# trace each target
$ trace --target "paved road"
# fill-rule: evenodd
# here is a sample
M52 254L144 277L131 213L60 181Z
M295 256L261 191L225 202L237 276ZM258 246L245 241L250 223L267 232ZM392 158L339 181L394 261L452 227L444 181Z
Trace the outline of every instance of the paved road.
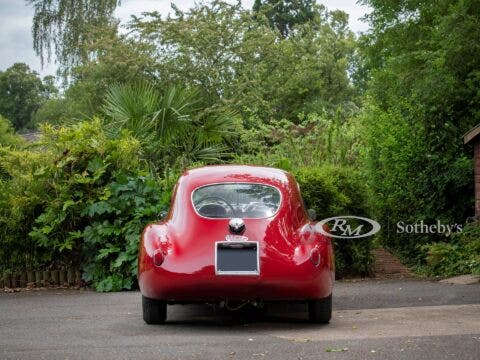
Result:
M0 359L28 359L33 358L56 359L129 359L133 358L152 359L438 359L480 359L480 285L449 285L432 282L391 280L384 281L337 282L334 292L334 316L330 325L312 325L305 321L304 307L300 305L271 307L263 317L250 309L235 312L215 311L206 306L173 306L168 309L168 325L150 326L143 323L140 314L140 295L135 292L100 294L89 291L55 290L0 294Z

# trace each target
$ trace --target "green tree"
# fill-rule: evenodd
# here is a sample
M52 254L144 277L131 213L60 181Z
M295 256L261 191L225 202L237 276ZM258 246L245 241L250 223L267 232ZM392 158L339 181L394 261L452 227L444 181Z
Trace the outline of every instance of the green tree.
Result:
M342 12L328 12L320 7L315 7L314 18L310 22L297 26L297 34L285 39L278 36L278 31L255 19L251 11L242 9L238 4L232 5L219 1L214 1L210 4L198 3L186 13L176 9L175 14L165 19L157 13L152 13L132 21L130 28L138 42L155 46L156 65L154 69L162 83L179 84L184 87L199 87L203 96L213 103L221 103L240 111L245 118L252 116L264 120L287 118L295 119L300 112L333 110L340 105L351 102L353 93L348 73L349 61L355 47L355 40L352 32L348 30L348 16Z
M298 114L313 112L334 114L339 107L348 108L354 106L354 90L348 73L350 60L356 47L354 35L348 28L348 15L340 11L331 12L317 11L312 22L297 27L298 33L286 39L277 40L276 32L261 26L255 27L246 32L241 47L238 52L242 60L237 66L237 80L233 94L233 100L241 110L267 121L285 118L296 122Z
M47 77L44 84L36 72L31 70L25 63L16 63L6 70L0 73L0 114L11 120L14 127L17 130L32 126L32 117L44 101L49 98L56 90L51 78Z
M261 14L265 15L269 22L270 26L277 29L284 38L288 37L297 25L303 24L314 19L315 15L314 7L316 4L315 0L255 0L253 7L253 11L257 16Z
M394 224L385 243L404 252L412 262L418 259L418 244L443 239L439 236L411 236L396 233L395 223L400 220L410 224L422 220L426 222L461 223L473 213L473 172L470 153L466 152L462 140L462 135L473 126L480 122L480 97L478 91L480 80L479 36L480 2L476 0L423 2L409 0L390 2L371 0L365 2L374 9L369 18L373 29L364 39L366 59L365 70L370 79L364 114L365 132L368 147L367 162L378 216L384 224Z
M106 26L90 26L86 33L90 41L80 44L86 54L95 54L70 70L70 86L61 97L45 103L35 121L57 123L69 118L85 118L99 113L105 93L111 85L145 81L162 84L166 87L194 88L200 90L200 95L209 106L216 104L233 109L242 114L244 119L254 117L265 122L286 117L296 122L298 113L318 112L335 113L339 107L352 107L354 93L349 74L349 63L355 49L355 39L348 27L348 16L341 11L329 12L320 6L313 6L311 21L296 24L296 32L285 39L279 37L278 30L269 26L268 22L259 21L258 16L236 4L232 5L221 1L214 1L210 3L200 2L184 13L173 6L174 14L166 18L161 17L159 13L150 13L131 21L128 34L119 34L117 23Z
M46 61L50 62L53 49L56 59L60 65L65 69L77 64L88 60L89 53L86 50L85 44L91 41L88 35L88 28L91 26L102 26L107 25L113 21L113 13L120 2L119 0L78 0L74 1L66 0L26 0L27 3L33 7L34 13L32 30L34 43L34 49L40 57L42 64Z
M156 66L154 71L162 83L179 85L183 87L195 87L199 88L203 96L213 103L220 99L230 96L235 79L235 64L240 60L237 53L245 33L252 23L249 13L241 8L239 4L233 5L217 0L209 4L202 1L187 11L183 12L174 7L175 13L171 16L164 18L157 12L148 14L141 18L136 18L129 26L137 41L153 45L155 49Z
M119 34L117 24L107 27L91 27L89 31L92 42L86 45L88 52L96 53L95 57L71 69L69 86L61 96L57 96L44 103L35 116L35 123L47 122L54 124L59 124L69 122L76 122L100 113L108 88L116 84L124 84L142 81L156 81L155 62L152 46L147 44L137 42L134 38Z

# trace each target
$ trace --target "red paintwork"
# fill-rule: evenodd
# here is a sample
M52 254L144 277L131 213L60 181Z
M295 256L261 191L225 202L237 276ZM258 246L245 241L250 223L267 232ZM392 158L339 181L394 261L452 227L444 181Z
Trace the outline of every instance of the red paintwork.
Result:
M309 220L300 195L296 181L289 173L275 168L233 165L203 167L187 171L181 176L174 190L170 212L164 221L148 225L142 233L139 254L139 269L138 276L141 293L146 297L170 301L209 301L230 299L245 300L299 300L324 298L331 294L334 281L334 264L331 240L314 230L314 223ZM224 182L244 182L260 183L274 186L280 190L282 198L279 210L273 217L265 219L244 219L246 226L245 237L259 242L260 260L260 275L215 275L214 260L214 246L216 241L223 241L229 232L227 219L210 219L201 217L195 212L191 199L191 193L197 187L209 184ZM154 265L152 257L156 249L162 249L165 255L164 261L160 267ZM320 263L317 268L310 259L311 249L317 249L320 259Z

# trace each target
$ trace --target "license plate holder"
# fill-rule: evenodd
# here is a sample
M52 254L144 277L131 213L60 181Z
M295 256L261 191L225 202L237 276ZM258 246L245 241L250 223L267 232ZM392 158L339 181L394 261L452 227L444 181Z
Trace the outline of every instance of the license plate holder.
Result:
M235 242L227 241L220 241L215 243L215 271L216 275L259 275L259 249L258 242L250 241Z

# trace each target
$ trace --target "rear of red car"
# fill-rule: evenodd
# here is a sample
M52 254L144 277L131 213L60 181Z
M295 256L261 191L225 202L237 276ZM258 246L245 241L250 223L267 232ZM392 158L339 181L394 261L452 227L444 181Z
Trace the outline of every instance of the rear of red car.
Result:
M160 322L165 319L163 303L214 302L228 300L248 301L305 300L313 303L313 311L318 301L330 302L334 278L332 245L330 239L316 232L306 213L297 184L291 175L278 169L244 166L217 166L196 169L185 173L180 179L175 189L171 210L165 221L147 226L142 236L139 257L139 284L144 300L144 319L146 309L155 314L146 322ZM155 307L161 307L160 315L155 312Z

